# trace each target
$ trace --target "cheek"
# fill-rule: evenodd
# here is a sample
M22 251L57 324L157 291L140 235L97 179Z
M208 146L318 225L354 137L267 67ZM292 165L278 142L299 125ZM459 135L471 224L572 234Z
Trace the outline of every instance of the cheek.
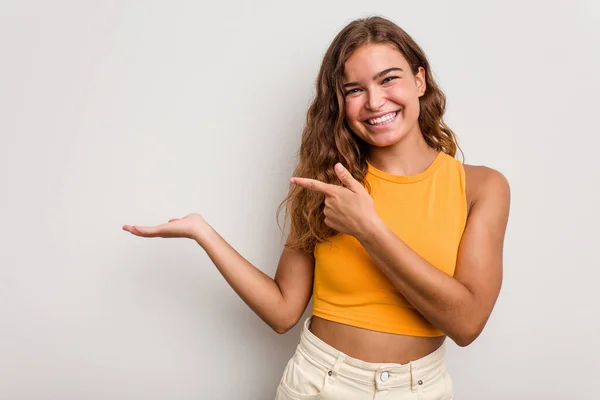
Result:
M420 102L418 96L414 96L416 97L410 99L410 114L415 115L413 116L418 117L420 113Z
M399 105L403 106L405 109L405 115L418 116L420 112L420 104L418 94L415 90L411 89L396 93L394 96L390 96L390 100Z
M346 119L350 122L352 122L357 119L361 108L361 105L358 99L347 99L345 102L345 115Z

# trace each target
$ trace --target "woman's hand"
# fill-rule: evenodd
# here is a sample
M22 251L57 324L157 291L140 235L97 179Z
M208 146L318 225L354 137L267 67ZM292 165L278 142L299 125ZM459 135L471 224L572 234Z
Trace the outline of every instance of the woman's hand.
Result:
M205 220L198 214L192 213L180 219L176 218L170 220L165 224L155 226L147 227L133 225L125 225L121 228L137 236L144 237L178 238L187 238L197 240L199 236L208 226Z
M304 178L293 177L290 181L294 184L310 190L318 191L326 196L324 212L326 225L335 230L342 233L354 236L360 240L360 237L367 233L371 226L380 220L376 212L373 200L362 184L352 177L348 170L338 162L335 167L335 172L345 187L325 183L317 180Z

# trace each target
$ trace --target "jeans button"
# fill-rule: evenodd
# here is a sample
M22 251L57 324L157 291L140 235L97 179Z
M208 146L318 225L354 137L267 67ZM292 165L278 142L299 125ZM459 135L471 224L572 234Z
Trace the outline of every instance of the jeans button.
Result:
M385 372L382 372L380 376L380 380L383 382L387 381L389 377L389 373L387 371L383 371Z

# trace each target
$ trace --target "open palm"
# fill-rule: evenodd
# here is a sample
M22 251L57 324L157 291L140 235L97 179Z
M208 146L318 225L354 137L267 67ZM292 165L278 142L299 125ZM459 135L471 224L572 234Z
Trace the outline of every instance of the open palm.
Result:
M170 220L164 224L153 226L124 225L122 229L131 233L137 236L144 237L178 238L187 238L194 239L199 229L206 224L205 220L198 214L193 213L181 218L175 218Z

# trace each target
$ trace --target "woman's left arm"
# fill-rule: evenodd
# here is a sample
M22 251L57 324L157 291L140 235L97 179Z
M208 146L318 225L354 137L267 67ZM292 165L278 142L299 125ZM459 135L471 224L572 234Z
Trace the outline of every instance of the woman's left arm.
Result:
M430 322L461 346L466 346L473 342L482 331L491 313L499 293L502 281L503 246L509 211L510 195L509 184L502 174L490 168L482 167L464 166L467 172L467 188L471 190L472 201L464 233L461 239L454 276L450 276L434 266L420 256L398 237L377 217L356 237L376 263L391 281L413 306Z

